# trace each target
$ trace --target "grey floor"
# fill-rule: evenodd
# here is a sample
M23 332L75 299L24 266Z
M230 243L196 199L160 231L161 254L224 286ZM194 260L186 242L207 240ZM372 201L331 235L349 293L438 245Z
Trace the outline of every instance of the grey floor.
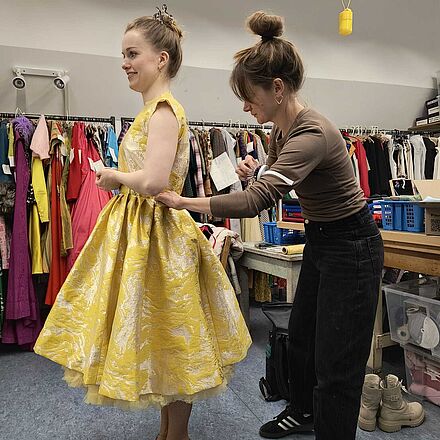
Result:
M68 388L62 379L61 367L32 353L26 353L0 345L0 440L7 440L154 440L158 429L159 417L157 410L142 412L124 412L118 409L93 407L83 403L83 394L80 390ZM258 380L264 374L265 358L264 352L269 324L258 307L253 307L251 312L253 345L246 360L237 367L236 374L227 391L220 397L196 404L191 419L191 440L248 440L259 439L258 430L260 425L278 414L284 407L283 402L267 403L259 396ZM414 439L429 440L439 439L440 408L424 402L427 418L422 426L412 429L407 428L398 433L388 434L377 430L371 434L358 430L358 440ZM384 372L402 373L402 357L399 346L385 350ZM314 435L296 435L287 438L301 440L312 440Z

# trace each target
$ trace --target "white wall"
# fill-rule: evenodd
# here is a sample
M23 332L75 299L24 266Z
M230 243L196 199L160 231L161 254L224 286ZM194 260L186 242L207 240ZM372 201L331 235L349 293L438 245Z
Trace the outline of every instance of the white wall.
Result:
M230 119L251 122L241 110L241 105L229 89L228 80L233 53L255 41L254 37L243 30L243 20L256 9L271 7L272 11L286 17L286 35L298 45L306 62L308 77L302 95L306 102L321 111L341 127L354 124L375 125L385 128L407 128L422 113L424 101L433 95L433 77L440 68L440 0L353 0L354 19L354 35L341 38L337 32L337 19L341 3L337 0L220 1L212 2L197 0L172 0L168 2L170 10L185 28L184 67L174 85L177 97L181 99L191 119L226 121ZM43 78L29 78L26 90L18 93L11 85L13 65L67 69L70 75L71 114L98 116L134 116L141 105L140 98L128 89L126 80L120 68L120 42L126 23L134 17L153 13L156 5L163 1L121 0L0 0L2 23L0 27L0 111L14 111L17 105L27 112L63 113L61 94Z
M184 65L216 69L230 69L233 52L255 42L254 38L243 30L243 22L250 13L258 9L269 9L286 17L286 36L296 43L304 56L309 76L315 78L336 79L373 82L421 87L432 87L435 72L440 69L440 0L354 0L351 5L354 12L354 33L349 37L340 37L337 32L338 16L341 6L340 0L292 0L252 1L222 0L217 2L202 0L169 0L167 5L186 31ZM162 1L128 0L0 0L0 8L3 17L0 29L0 44L4 45L119 57L121 36L127 22L140 15L151 14Z
M71 80L69 84L70 96L70 111L73 115L106 117L111 116L135 116L143 104L140 95L131 91L128 87L127 80L120 67L119 58L83 54L0 46L0 99L0 111L13 112L18 105L22 111L33 113L63 114L63 104L62 93L53 87L51 78L27 77L27 87L21 91L15 90L11 84L10 66L26 64L37 65L51 62L55 66L62 66L69 70ZM425 100L431 98L434 93L432 89L366 82L308 78L301 93L302 99L309 105L322 112L340 127L348 125L377 125L383 128L394 128L405 129L412 125L415 117L422 111ZM173 84L173 89L177 98L182 101L189 119L198 120L227 122L229 120L253 123L253 119L242 111L242 105L233 94L229 86L229 71L218 69L184 66Z

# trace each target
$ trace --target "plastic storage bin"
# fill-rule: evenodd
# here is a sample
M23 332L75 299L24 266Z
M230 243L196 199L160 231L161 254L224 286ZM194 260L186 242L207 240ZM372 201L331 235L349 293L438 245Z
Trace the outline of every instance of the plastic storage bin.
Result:
M268 222L263 224L264 240L266 242L279 245L295 244L304 243L305 241L305 236L304 232L300 231L291 230L282 228L278 228L276 222Z
M438 299L440 294L439 289L439 279L427 277L386 286L384 285L390 328L391 339L401 344L412 344L428 350L434 356L440 358L440 302Z
M379 204L381 205L383 229L390 230L394 230L414 232L424 232L424 208L419 206L417 203L396 201L380 201Z
M440 406L440 361L425 351L410 345L403 345L406 374L406 382L408 391L413 395L417 395L439 406Z

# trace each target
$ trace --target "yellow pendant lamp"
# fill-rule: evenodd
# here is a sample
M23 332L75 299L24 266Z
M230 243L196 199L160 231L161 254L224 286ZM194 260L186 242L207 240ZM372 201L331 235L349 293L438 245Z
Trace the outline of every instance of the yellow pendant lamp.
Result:
M349 0L347 6L345 6L345 4L344 0L341 0L343 8L344 8L342 12L340 12L339 17L339 34L343 36L347 36L351 34L352 34L353 17L353 13L351 9L349 8L351 3L351 0Z

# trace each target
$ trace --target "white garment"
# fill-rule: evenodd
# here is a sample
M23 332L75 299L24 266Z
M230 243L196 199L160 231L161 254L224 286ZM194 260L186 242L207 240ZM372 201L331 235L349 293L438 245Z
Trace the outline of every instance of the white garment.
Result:
M397 178L406 178L407 174L406 164L405 159L404 151L404 147L403 145L399 143L395 143L394 146L394 151L398 153L397 158Z
M414 135L410 137L410 141L414 149L414 158L413 156L414 164L414 179L417 180L425 179L425 170L426 148L421 135Z
M436 151L437 153L435 158L434 167L434 172L433 179L440 179L440 145L439 138L431 138L431 139L435 144L436 142Z
M404 140L403 144L404 150L404 154L407 167L407 179L415 180L414 179L414 166L412 152L411 145L409 141L408 140Z
M389 162L391 170L392 179L397 179L397 166L394 160L393 154L394 152L394 141L392 136L390 135L385 135L385 137L388 141L388 148Z
M360 187L360 181L359 164L357 158L355 154L353 154L351 158L353 166L356 179Z
M235 169L237 166L237 158L235 154L235 150L236 140L227 130L223 129L222 128L221 132L226 145L226 150L229 157ZM230 218L230 229L240 235L242 234L241 228L241 224L240 219L234 219ZM238 181L231 185L230 189L230 193L242 191L242 185L240 181Z

